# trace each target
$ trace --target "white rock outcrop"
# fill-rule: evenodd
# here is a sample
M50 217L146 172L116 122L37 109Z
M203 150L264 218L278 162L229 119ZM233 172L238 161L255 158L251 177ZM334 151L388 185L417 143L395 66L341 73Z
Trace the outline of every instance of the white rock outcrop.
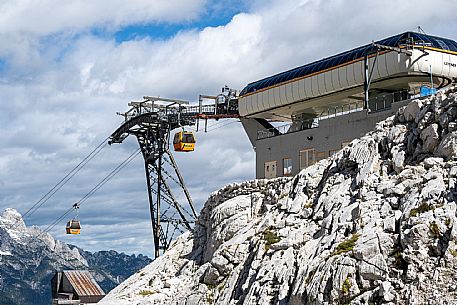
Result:
M457 135L454 130L457 117L457 90L451 89L435 97L415 101L398 111L397 115L377 124L376 130L353 142L335 155L304 170L295 177L253 181L230 185L211 195L203 209L193 232L180 236L165 254L113 290L100 304L180 304L184 305L227 304L457 304L457 228L456 224L457 168Z

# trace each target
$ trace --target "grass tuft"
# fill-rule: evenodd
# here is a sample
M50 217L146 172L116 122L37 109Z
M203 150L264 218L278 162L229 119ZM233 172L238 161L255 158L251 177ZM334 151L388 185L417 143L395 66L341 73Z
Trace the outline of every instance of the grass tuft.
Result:
M280 238L275 232L268 229L263 232L263 238L265 241L265 250L268 251L271 245L279 242L280 240Z
M347 295L349 293L351 286L352 288L351 280L350 282L349 277L347 277L343 283L342 286L341 290L344 295Z
M313 208L313 200L309 199L305 205L304 204L304 208Z
M411 217L414 217L418 215L418 214L425 213L425 212L433 210L434 208L433 206L424 201L418 206L420 207L411 209L410 214Z
M429 224L429 226L430 233L431 233L433 237L438 238L440 235L441 233L438 225L435 221Z
M332 256L339 255L347 252L352 251L359 237L359 235L357 234L353 234L352 237L340 243L336 248L331 255Z
M157 293L156 291L142 290L137 294L144 296L147 296Z

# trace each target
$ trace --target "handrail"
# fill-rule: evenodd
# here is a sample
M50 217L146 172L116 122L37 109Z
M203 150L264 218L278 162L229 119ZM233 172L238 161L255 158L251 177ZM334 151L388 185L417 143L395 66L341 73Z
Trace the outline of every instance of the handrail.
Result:
M323 120L330 119L356 112L363 111L363 101L358 101L338 106L328 107L320 113L317 117L309 119L293 119L294 122L264 130L259 130L257 133L257 140L279 136L285 134L319 127L319 122ZM376 112L390 109L392 104L410 98L409 92L405 90L392 93L379 95L369 100L369 107L371 112Z

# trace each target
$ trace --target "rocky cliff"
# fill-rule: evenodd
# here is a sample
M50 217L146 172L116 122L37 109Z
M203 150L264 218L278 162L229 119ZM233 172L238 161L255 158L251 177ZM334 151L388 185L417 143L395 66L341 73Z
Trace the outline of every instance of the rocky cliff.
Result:
M304 170L295 177L253 181L230 185L211 195L204 207L193 232L180 236L168 252L113 290L100 304L362 304L457 304L457 261L456 192L457 170L457 90L453 88L434 97L413 101L394 116L378 124L375 130L356 140L335 155Z
M148 264L151 260L144 256L127 255L113 251L104 251L91 253L56 240L50 234L44 233L36 227L27 228L21 216L15 209L6 209L0 216L0 305L25 305L29 304L38 305L51 303L51 290L50 281L56 270L71 269L91 270L96 279L105 291L110 290L135 272Z

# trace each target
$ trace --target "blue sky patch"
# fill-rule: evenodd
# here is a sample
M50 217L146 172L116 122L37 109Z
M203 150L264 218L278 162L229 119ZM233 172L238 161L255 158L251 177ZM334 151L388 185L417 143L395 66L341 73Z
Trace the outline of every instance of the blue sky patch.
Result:
M0 57L0 73L1 73L7 70L8 69L8 65L6 59Z
M116 41L119 43L126 41L148 37L154 39L165 40L171 38L181 31L192 30L201 30L207 27L215 27L228 24L235 15L246 10L246 4L241 0L236 0L231 3L229 8L215 3L211 4L206 13L200 18L196 20L177 24L162 23L140 24L128 26L114 33ZM103 35L103 33L94 31L97 35Z

